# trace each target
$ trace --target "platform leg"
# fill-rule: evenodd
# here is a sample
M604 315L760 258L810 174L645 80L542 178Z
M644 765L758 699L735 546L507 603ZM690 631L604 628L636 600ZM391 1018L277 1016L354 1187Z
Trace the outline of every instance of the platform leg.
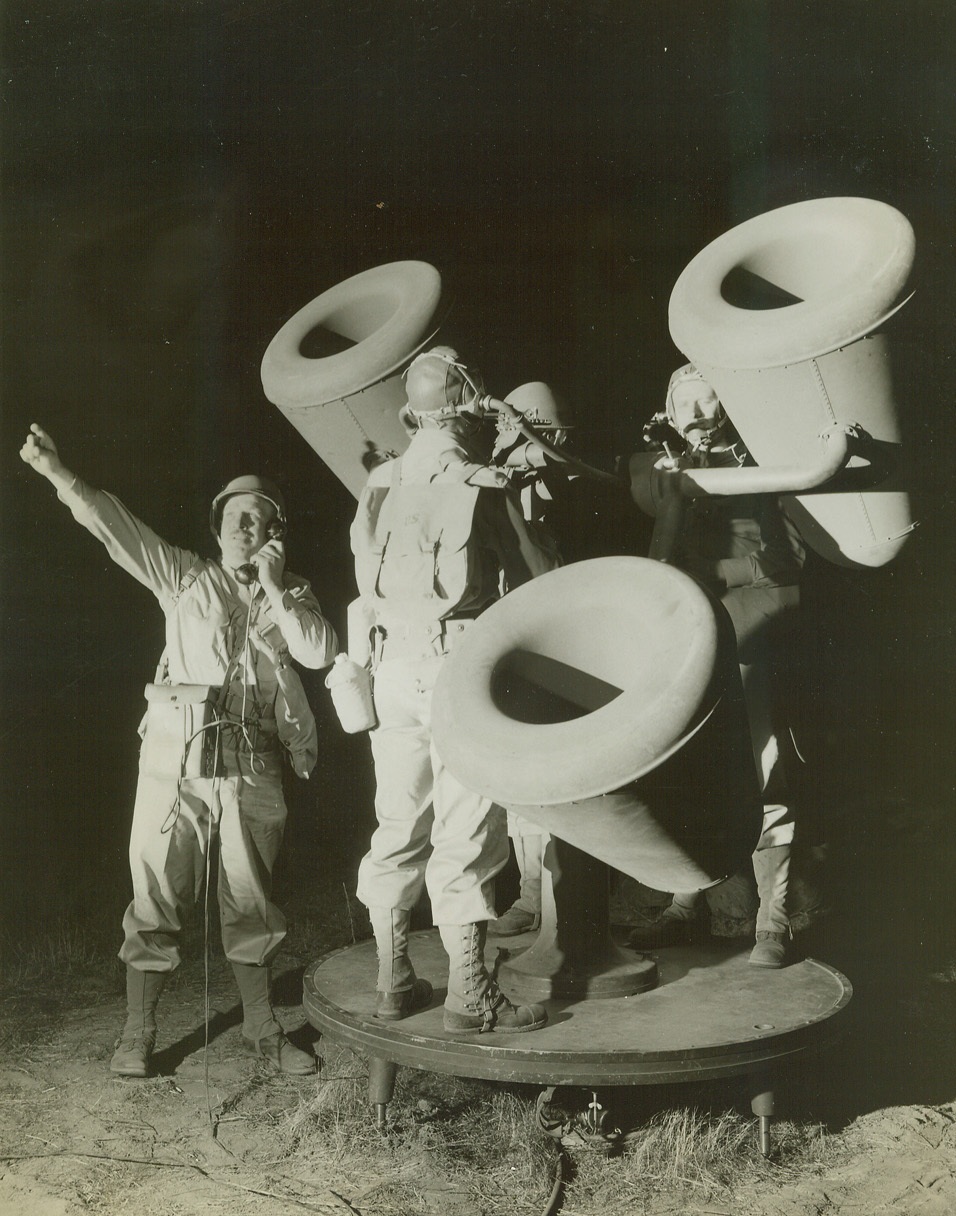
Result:
M371 1056L368 1061L369 1071L369 1102L374 1106L376 1126L380 1130L385 1130L388 1104L393 1097L398 1069L397 1064L379 1057Z
M758 1120L758 1143L761 1154L765 1157L769 1156L771 1147L770 1128L772 1117L774 1113L774 1092L769 1086L759 1089L752 1098L751 1107L752 1111Z

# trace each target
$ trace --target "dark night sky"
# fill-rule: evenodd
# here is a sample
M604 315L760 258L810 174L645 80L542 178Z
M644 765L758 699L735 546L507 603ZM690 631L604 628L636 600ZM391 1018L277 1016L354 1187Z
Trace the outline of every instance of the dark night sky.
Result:
M30 421L41 421L82 476L116 493L172 542L204 547L207 500L228 477L254 466L284 483L292 508L291 566L310 578L338 626L352 589L346 530L353 501L261 392L258 362L278 325L315 295L359 270L394 259L421 258L437 265L455 305L444 336L480 365L493 391L544 378L576 402L591 448L611 454L636 449L643 420L660 405L668 373L681 360L666 332L667 295L689 258L728 227L768 208L823 195L866 195L898 206L917 230L916 298L898 318L896 351L921 531L891 569L867 574L812 570L809 598L818 643L811 664L824 752L846 766L829 777L829 793L950 800L956 776L952 744L952 478L937 419L953 398L952 326L956 192L956 9L950 3L646 2L501 3L156 2L118 0L41 4L12 1L3 7L3 309L2 648L7 712L2 734L9 896L22 914L40 900L40 874L70 888L84 860L121 868L136 769L135 723L161 642L161 617L150 596L112 566L16 455ZM364 803L366 752L337 736L318 680L311 684L331 741L307 798ZM640 551L629 516L612 511L594 527L605 548Z

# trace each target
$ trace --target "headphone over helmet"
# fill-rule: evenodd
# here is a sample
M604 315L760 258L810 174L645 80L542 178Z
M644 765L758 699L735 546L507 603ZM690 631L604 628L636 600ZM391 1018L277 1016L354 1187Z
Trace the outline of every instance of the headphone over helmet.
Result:
M574 425L572 410L564 400L556 395L548 384L541 382L528 382L517 387L505 396L505 402L511 405L522 414L524 421L536 430L566 430ZM518 424L510 415L500 415L498 426L502 430L517 429Z
M414 357L405 374L408 403L405 409L415 416L428 416L436 420L452 417L462 412L480 413L479 400L484 391L480 372L463 364L454 348L446 346L437 346Z

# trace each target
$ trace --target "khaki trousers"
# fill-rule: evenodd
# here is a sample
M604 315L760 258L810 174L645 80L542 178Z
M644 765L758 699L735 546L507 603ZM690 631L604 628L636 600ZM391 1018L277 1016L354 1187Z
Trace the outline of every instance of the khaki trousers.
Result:
M386 651L374 674L374 696L379 725L370 735L377 784L375 802L377 825L359 869L357 896L367 906L413 910L424 888L429 894L435 924L467 924L494 918L494 878L508 860L508 841L503 810L479 795L465 789L445 767L431 742L431 698L444 656L388 659Z
M281 757L274 743L255 757L224 747L225 777L182 780L140 772L135 802L129 850L133 897L122 920L125 938L118 957L138 970L168 972L179 966L183 911L198 900L203 886L211 826L218 839L218 898L224 951L230 962L261 966L271 961L286 933L286 919L270 899L273 867L282 842L287 812L281 785Z

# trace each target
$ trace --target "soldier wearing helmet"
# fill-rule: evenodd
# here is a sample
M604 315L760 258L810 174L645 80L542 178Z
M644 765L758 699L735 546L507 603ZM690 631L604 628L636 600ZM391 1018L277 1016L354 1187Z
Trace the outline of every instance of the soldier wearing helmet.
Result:
M407 404L401 414L412 439L404 455L373 468L361 497L351 533L360 596L349 612L350 655L371 669L377 725L370 734L376 778L376 829L359 869L358 898L368 907L379 956L376 1017L398 1021L429 1003L432 987L416 975L407 949L412 912L425 888L450 964L443 1025L452 1034L531 1032L547 1022L541 1005L513 1006L488 973L482 960L489 919L494 919L494 878L509 858L504 812L484 798L463 788L443 764L431 743L431 697L444 657L483 609L505 591L553 567L555 558L524 520L506 474L489 466L483 450L483 389L479 375L445 345L416 356L406 375Z
M755 966L777 969L792 958L791 933L809 918L795 905L790 878L791 858L796 829L794 804L801 760L794 741L793 652L800 577L805 558L805 543L774 495L743 495L700 499L687 506L673 561L719 596L733 622L756 767L764 804L763 828L752 858L756 890L755 941L749 960ZM669 381L663 413L655 416L645 429L645 438L666 448L666 463L705 468L732 468L754 463L712 388L693 364L676 369ZM637 948L651 948L684 940L695 931L699 893L678 893L652 926L635 930L629 941ZM742 921L753 914L751 884L737 875L730 882L707 893L707 904L727 921ZM642 461L662 461L649 453Z
M553 460L544 446L527 437L511 415L500 414L497 423L497 436L491 462L506 471L520 498L525 518L547 530L546 517L560 491L561 486L576 475L573 467ZM536 435L540 435L549 448L562 448L573 424L568 406L556 396L549 386L541 382L531 382L519 386L507 395L505 402L517 410Z
M147 710L129 852L134 897L124 916L124 943L119 953L127 972L127 1020L110 1066L120 1075L147 1076L156 1036L156 1007L167 976L179 965L183 911L197 899L214 832L220 838L218 891L223 943L243 999L243 1043L281 1072L314 1073L315 1059L288 1041L274 1015L269 999L269 965L286 933L285 917L270 899L271 878L287 814L282 789L282 755L284 751L297 775L307 778L318 757L315 723L292 659L312 669L331 664L338 645L308 582L285 571L285 505L277 486L262 477L246 476L233 480L213 499L209 523L221 550L218 559L206 559L164 541L111 495L88 486L65 467L50 436L34 424L20 452L23 460L52 483L76 520L103 543L112 559L153 593L166 616L166 644L154 684L147 686Z
M548 518L571 478L576 475L569 465L558 465L540 444L527 437L510 414L500 414L497 421L497 434L492 462L506 472L518 496L525 519L537 528L543 542L551 548L557 565L561 560ZM489 925L489 933L506 938L540 929L542 901L542 875L545 853L550 837L537 825L507 810L507 827L519 875L518 896L507 909ZM573 418L568 407L544 382L528 382L511 391L503 400L520 413L525 422L551 446L560 448L566 441Z

